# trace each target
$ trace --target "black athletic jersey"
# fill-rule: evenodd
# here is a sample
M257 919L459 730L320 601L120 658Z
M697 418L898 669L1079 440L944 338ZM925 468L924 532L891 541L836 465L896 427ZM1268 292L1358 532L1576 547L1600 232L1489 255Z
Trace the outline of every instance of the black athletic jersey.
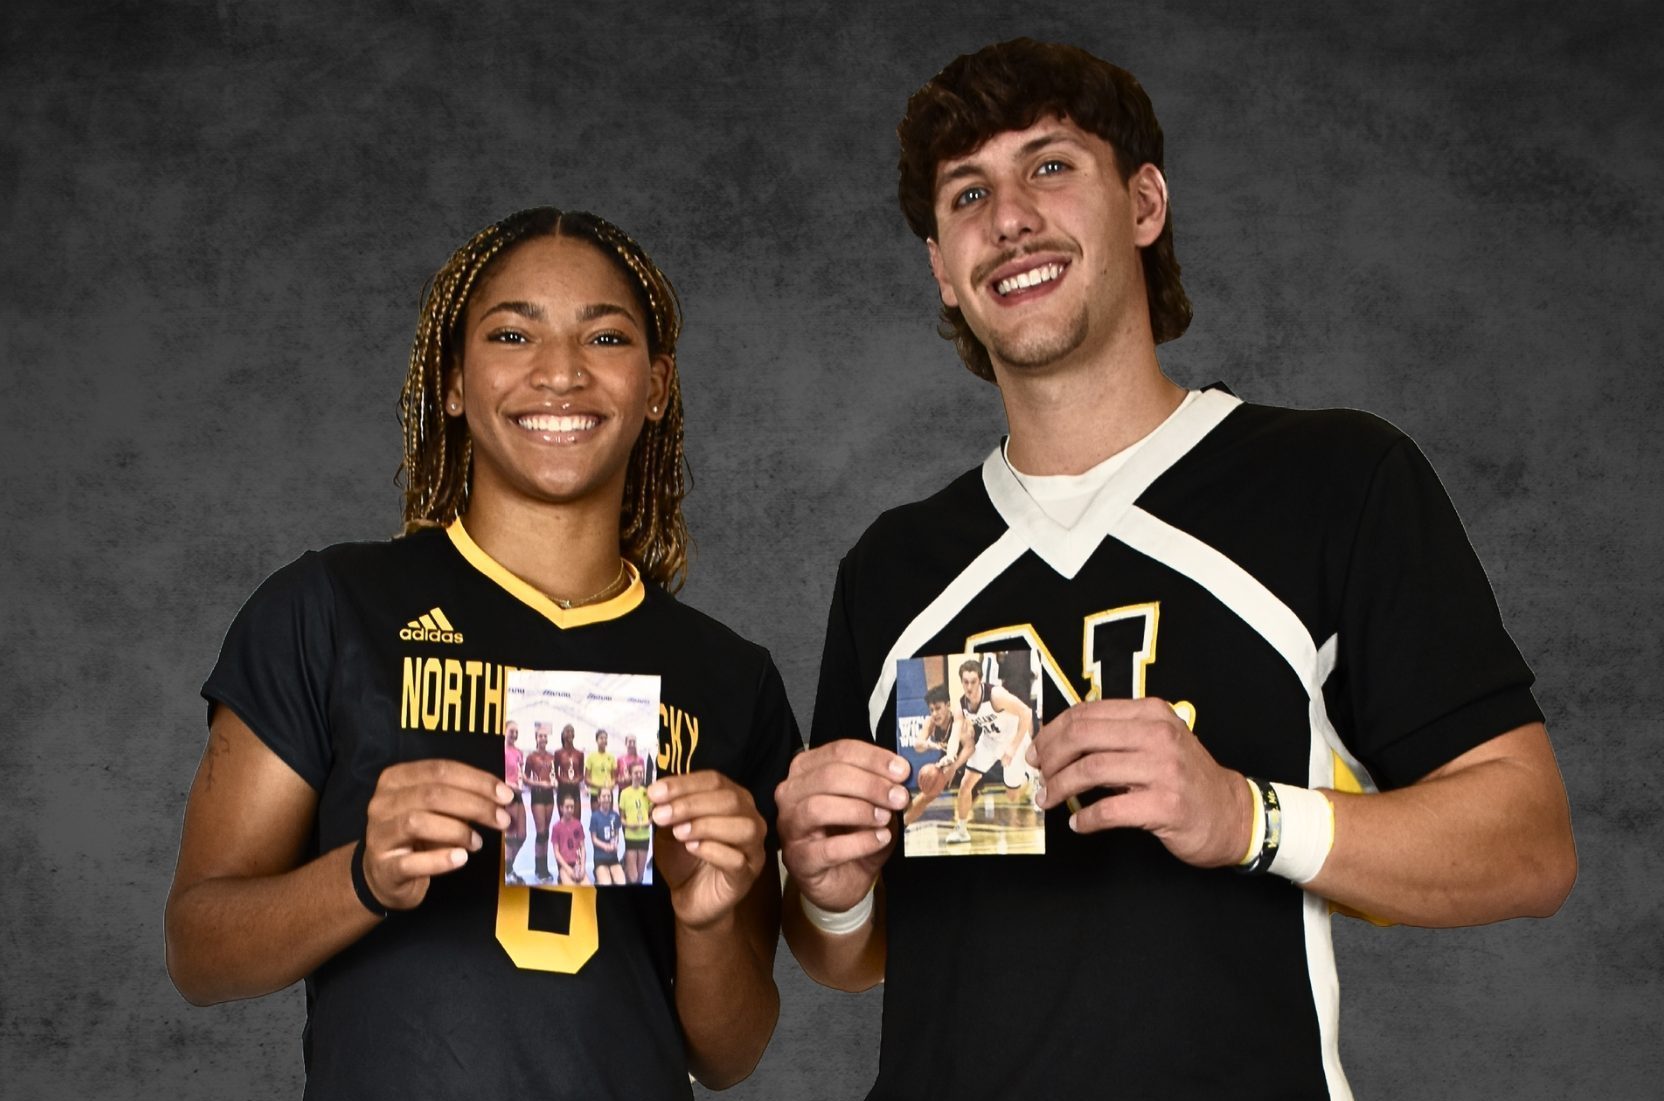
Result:
M459 523L384 543L343 545L306 554L265 582L237 615L203 695L229 708L319 794L311 854L327 852L364 836L367 805L381 771L392 763L434 757L457 758L501 776L507 671L514 668L659 675L659 772L717 769L748 788L773 833L773 793L800 741L781 681L768 653L636 576L626 593L600 604L564 610L484 554ZM502 833L480 830L487 842L459 871L436 877L422 905L392 916L307 978L307 1098L669 1098L690 1096L682 1036L673 1001L674 924L665 885L544 889L502 885Z
M1267 780L1368 791L1404 786L1484 741L1542 717L1529 691L1532 675L1504 630L1486 578L1434 473L1410 440L1381 420L1351 411L1303 412L1248 405L1214 388L1168 419L1105 485L1072 529L1056 525L1023 490L999 451L930 499L883 514L840 563L810 744L863 735L895 745L895 660L916 655L1027 647L1040 652L1046 716L1086 698L1158 697L1172 702L1220 764ZM880 1071L870 1097L1306 1098L1351 1096L1338 1060L1338 994L1326 902L1279 878L1187 867L1141 830L1073 835L1061 807L1047 815L1045 855L906 860L898 848L885 867L888 948ZM916 1028L932 1012L949 1022L967 1005L998 1013L998 1043L968 1046L958 1030Z

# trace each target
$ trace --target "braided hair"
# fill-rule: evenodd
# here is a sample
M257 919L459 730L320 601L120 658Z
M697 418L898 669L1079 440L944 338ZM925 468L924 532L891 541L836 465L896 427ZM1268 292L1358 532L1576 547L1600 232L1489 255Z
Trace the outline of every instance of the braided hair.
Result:
M667 357L671 363L663 418L645 423L628 460L620 521L620 552L646 577L674 592L685 580L690 540L680 506L689 485L683 446L683 410L674 352L681 327L680 303L673 286L636 241L614 225L591 213L540 207L515 213L473 235L427 283L398 410L403 436L404 533L450 523L467 508L472 472L471 441L466 421L443 411L447 370L460 362L464 321L471 296L507 252L528 239L549 235L587 241L616 264L648 317L648 355Z

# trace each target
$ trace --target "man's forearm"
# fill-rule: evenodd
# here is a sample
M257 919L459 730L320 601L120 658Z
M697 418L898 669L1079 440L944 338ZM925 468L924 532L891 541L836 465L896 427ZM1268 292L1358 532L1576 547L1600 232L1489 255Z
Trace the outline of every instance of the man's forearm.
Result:
M1335 843L1321 871L1306 887L1313 892L1374 917L1423 927L1473 925L1520 916L1549 916L1557 910L1576 878L1576 857L1566 799L1547 739L1539 725L1516 730L1474 751L1480 758L1451 771L1439 770L1421 782L1386 793L1362 795L1327 793L1335 808Z
M876 886L872 915L862 927L846 934L828 934L809 921L802 908L801 896L795 883L788 876L782 908L782 927L788 946L806 973L818 983L839 990L859 992L876 985L885 977L886 939L884 931L884 894L881 879Z
M350 882L351 845L341 847L293 870L272 876L206 878L182 889L168 903L166 918L166 949L168 973L183 996L194 1004L203 1005L271 993L298 981L372 929L380 921L360 903Z

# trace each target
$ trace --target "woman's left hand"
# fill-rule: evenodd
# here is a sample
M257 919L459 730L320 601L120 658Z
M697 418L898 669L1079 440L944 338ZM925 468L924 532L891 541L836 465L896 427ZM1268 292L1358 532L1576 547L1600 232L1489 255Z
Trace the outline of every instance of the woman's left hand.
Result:
M766 826L749 791L712 769L687 774L662 777L650 786L647 793L654 804L652 820L655 824L655 867L671 892L673 906L678 922L693 929L705 929L729 918L764 869Z

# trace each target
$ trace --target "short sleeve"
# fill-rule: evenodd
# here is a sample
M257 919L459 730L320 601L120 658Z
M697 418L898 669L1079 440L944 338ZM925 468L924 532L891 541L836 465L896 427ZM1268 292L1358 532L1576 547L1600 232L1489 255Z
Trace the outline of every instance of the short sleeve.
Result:
M851 596L850 561L847 556L840 564L829 613L809 745L818 748L840 738L872 737L863 686L867 683L861 676L849 613Z
M768 826L767 845L777 846L775 788L785 779L794 755L802 749L800 731L789 703L781 676L771 658L766 658L755 698L751 731L748 775L742 781L750 792L758 809Z
M311 551L266 580L242 607L226 635L217 664L201 690L210 705L221 704L237 715L271 750L313 788L321 791L331 768L333 754L327 721L329 672L333 665L334 594L320 557Z
M1403 437L1385 453L1374 474L1355 535L1342 601L1336 674L1329 682L1328 701L1338 729L1382 789L1404 786L1493 737L1543 717L1530 691L1533 674L1504 628L1492 590L1454 508L1430 464L1410 440Z

